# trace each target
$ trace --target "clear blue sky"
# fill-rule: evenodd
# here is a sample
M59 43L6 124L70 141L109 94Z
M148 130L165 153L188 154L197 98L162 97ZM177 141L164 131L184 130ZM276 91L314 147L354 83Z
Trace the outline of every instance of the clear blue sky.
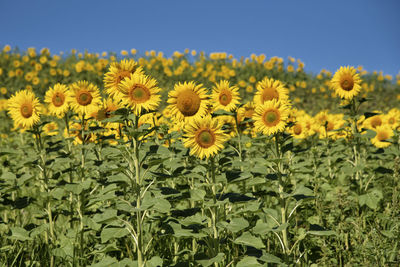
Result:
M150 50L162 51L167 55L171 55L174 50L182 51L186 48L208 52L222 51L233 54L236 58L247 57L252 53L283 57L291 56L305 61L305 71L317 73L323 68L334 71L342 65L363 65L368 71L381 70L386 74L397 75L400 70L400 0L337 0L333 1L311 0L304 1L296 0L221 1L217 0L189 1L155 0L136 1L66 0L0 0L0 47L6 44L23 49L32 46L38 48L48 47L52 53L68 52L73 48L83 51L96 52L129 50L134 47L141 53Z

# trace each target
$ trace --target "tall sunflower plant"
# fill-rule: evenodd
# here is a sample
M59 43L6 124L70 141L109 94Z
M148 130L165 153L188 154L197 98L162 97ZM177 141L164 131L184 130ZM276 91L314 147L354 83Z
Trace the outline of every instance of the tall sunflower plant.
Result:
M144 74L140 68L126 62L121 62L121 64L115 64L110 67L110 72L106 74L105 78L107 91L114 100L123 107L112 112L110 117L103 120L102 123L118 123L122 125L117 147L121 153L126 169L122 172L128 180L128 188L125 194L118 199L119 207L125 207L128 202L130 208L135 211L129 216L125 216L116 220L120 223L125 226L126 231L133 239L135 246L135 253L138 266L146 266L149 251L152 247L152 242L153 238L148 234L152 230L147 228L150 224L148 222L148 215L154 211L154 185L156 181L149 173L155 170L160 161L155 160L159 146L152 143L147 143L148 137L155 134L158 130L158 126L154 123L157 118L155 114L161 99L159 93L161 90L158 86L156 80ZM150 120L143 119L150 116ZM126 212L126 207L121 210Z

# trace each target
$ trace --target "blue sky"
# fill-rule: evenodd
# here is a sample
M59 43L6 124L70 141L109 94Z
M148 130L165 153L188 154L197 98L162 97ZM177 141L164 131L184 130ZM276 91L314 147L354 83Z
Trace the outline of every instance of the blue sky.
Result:
M23 49L30 47L48 47L52 53L67 52L73 48L83 51L96 52L129 50L134 47L141 53L150 50L161 51L170 56L175 50L182 51L186 48L209 52L223 51L232 54L237 58L248 57L252 53L283 57L291 56L305 61L305 71L317 73L323 68L334 71L342 65L363 65L368 71L381 70L386 74L397 75L400 70L400 1L396 0L343 0L327 1L315 0L301 1L297 0L221 1L216 0L188 1L169 1L163 0L131 1L71 0L67 1L43 0L0 0L0 47L6 44Z

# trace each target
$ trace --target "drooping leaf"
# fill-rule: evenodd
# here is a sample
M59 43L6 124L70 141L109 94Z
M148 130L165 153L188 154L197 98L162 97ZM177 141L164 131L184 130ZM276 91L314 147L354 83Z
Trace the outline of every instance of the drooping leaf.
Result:
M115 238L120 238L125 236L129 234L128 230L126 228L122 228L111 227L107 228L104 228L101 233L101 242L104 243L108 242L110 239Z
M248 232L244 232L242 235L234 240L234 243L243 245L250 246L260 249L265 248L265 246L260 238L254 236L250 233Z

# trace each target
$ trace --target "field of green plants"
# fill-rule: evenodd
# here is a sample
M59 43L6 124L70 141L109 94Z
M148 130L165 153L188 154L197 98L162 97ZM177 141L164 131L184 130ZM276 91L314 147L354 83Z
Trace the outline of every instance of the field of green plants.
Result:
M81 53L51 54L49 49L21 51L6 45L0 53L0 266L246 266L400 266L400 78L364 70L361 66L344 66L338 70L324 70L316 74L306 72L304 63L297 59L258 55L237 59L225 53L206 53L188 50L165 57L162 52L148 51L139 55L135 49L119 53Z

